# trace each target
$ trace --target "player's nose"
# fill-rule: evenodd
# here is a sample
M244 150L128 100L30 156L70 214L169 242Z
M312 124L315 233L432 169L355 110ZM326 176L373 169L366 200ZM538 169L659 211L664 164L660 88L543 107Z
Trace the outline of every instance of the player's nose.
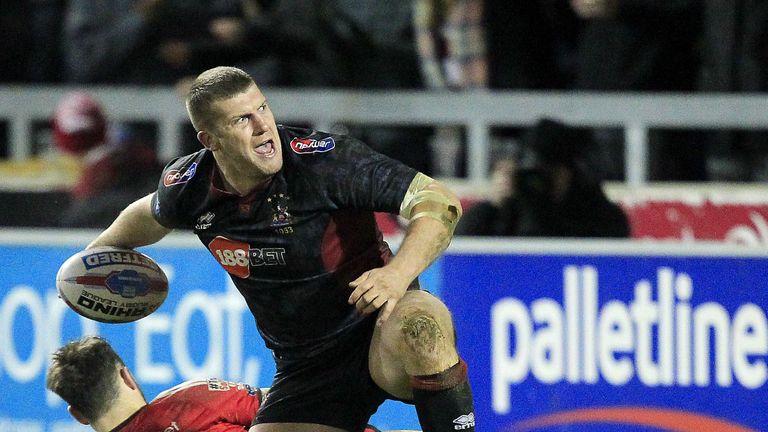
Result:
M263 134L269 130L269 120L260 116L255 116L253 134L255 135L259 135Z

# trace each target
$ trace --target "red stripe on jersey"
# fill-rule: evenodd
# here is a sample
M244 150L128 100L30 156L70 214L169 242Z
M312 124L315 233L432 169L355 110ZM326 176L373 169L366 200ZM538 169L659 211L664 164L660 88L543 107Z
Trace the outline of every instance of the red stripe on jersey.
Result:
M356 210L345 210L334 212L324 233L321 245L321 256L324 268L328 271L335 271L337 281L344 286L367 270L379 267L389 261L391 253L379 230L372 212Z

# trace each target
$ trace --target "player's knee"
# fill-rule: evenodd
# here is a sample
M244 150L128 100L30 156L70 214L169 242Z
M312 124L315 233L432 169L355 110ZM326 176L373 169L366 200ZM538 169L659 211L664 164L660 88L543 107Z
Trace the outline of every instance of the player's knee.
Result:
M444 346L446 342L444 333L434 316L422 311L415 311L404 316L400 323L400 329L403 341L412 353L423 356L428 356L433 355Z
M442 302L426 293L411 297L396 314L398 339L403 349L403 355L407 356L411 361L421 363L431 363L435 360L443 358L455 351L455 344L454 331L449 311Z

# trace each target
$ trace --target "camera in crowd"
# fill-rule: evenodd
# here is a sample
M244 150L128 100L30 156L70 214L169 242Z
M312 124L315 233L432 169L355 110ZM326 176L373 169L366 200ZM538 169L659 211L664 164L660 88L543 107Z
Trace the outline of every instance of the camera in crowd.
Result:
M552 119L541 119L522 136L519 166L515 174L516 190L520 199L536 202L562 200L570 190L574 181L585 180L587 176L586 163L586 156L594 142L588 130L573 127Z

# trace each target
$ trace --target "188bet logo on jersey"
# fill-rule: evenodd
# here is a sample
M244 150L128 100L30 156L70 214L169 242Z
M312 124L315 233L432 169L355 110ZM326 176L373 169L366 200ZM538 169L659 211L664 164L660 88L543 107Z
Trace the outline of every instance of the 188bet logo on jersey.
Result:
M227 272L240 278L246 278L250 276L250 267L277 265L285 265L285 248L252 248L248 243L230 240L225 237L219 236L210 242L208 246L210 251L214 257Z

